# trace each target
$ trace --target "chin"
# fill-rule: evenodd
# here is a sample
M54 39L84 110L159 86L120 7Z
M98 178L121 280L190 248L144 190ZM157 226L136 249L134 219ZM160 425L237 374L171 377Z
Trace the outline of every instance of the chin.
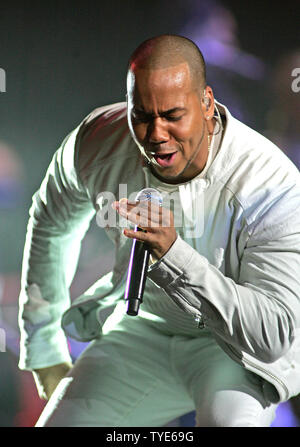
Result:
M171 171L171 172L166 169L157 169L155 166L154 169L153 169L156 174L163 179L166 180L174 181L175 180L180 176L180 173L174 172Z

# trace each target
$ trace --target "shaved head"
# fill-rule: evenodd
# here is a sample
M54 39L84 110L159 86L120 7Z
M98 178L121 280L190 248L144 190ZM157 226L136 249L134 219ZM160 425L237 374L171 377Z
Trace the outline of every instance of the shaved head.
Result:
M176 35L170 35L166 34L149 39L145 41L135 50L130 59L128 69L134 72L139 69L153 70L157 70L175 66L185 62L189 65L191 79L195 87L203 90L206 85L206 71L204 58L201 52L194 42L184 37Z

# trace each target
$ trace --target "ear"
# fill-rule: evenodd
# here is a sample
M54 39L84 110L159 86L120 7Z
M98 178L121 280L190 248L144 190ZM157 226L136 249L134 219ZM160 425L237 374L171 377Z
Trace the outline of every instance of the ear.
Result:
M203 96L202 100L203 102L203 110L204 116L207 121L211 120L213 118L214 110L214 97L212 89L210 86L206 86L203 92Z

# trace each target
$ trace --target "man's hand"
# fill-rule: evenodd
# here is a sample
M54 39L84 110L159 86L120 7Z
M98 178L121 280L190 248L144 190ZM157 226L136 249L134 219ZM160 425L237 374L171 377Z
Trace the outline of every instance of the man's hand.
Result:
M49 400L51 396L61 379L65 377L68 372L72 367L71 363L66 362L49 367L38 369L33 371L34 378L40 398L43 399Z
M122 216L145 231L136 232L130 229L124 229L124 235L130 238L134 238L144 242L149 246L151 254L156 258L159 259L166 253L176 240L177 234L174 225L174 220L173 213L169 210L162 207L157 204L148 201L134 202L130 202L126 199L122 199L118 202L114 202L112 205L115 210Z

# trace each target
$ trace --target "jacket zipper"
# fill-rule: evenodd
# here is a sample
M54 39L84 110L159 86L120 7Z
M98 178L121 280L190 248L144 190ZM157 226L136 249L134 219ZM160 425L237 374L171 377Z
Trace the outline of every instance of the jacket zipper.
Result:
M227 343L226 344L227 346L232 353L241 360L245 363L262 372L273 379L275 381L281 385L281 386L284 390L286 394L286 398L288 399L289 393L288 389L284 382L276 376L260 366L242 357L232 346Z
M206 325L204 319L202 315L198 315L195 317L195 321L196 323L198 328L201 329L205 329Z
M281 386L284 390L286 394L286 398L288 398L289 394L288 388L287 387L283 381L276 376L271 373L267 370L256 364L242 357L243 356L239 354L239 352L234 349L230 344L226 343L226 345L233 355L247 364L260 371L268 376L281 385ZM199 329L204 329L206 326L205 321L203 317L203 315L198 315L195 319Z

